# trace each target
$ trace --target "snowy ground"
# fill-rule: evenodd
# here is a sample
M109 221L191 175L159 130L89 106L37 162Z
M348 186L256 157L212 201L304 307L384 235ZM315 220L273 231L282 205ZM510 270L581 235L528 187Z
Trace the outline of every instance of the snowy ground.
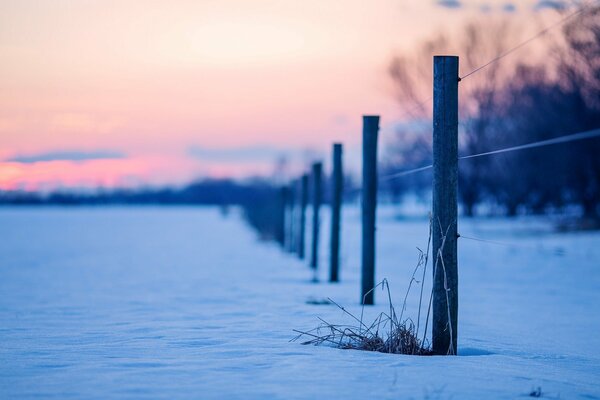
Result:
M336 307L305 304L308 299L331 297L358 313L359 287L360 224L358 209L347 209L344 216L342 284L326 284L328 230L324 214L320 284L310 283L311 274L306 265L271 244L260 243L235 213L224 219L217 210L196 208L145 208L5 209L0 212L0 399L31 398L203 398L282 398L349 398L439 399L526 398L533 389L541 387L544 398L600 399L600 233L555 234L541 220L460 220L459 230L463 235L501 242L492 244L463 239L459 243L460 295L459 357L412 357L307 346L288 342L294 335L291 329L309 329L318 325L317 315L333 322L350 322ZM388 277L397 303L404 295L417 258L416 246L426 247L428 226L425 218L395 219L393 209L381 209L378 230L377 280ZM368 310L369 319L385 304L383 293L376 293L377 306ZM417 297L410 295L407 313L414 318Z

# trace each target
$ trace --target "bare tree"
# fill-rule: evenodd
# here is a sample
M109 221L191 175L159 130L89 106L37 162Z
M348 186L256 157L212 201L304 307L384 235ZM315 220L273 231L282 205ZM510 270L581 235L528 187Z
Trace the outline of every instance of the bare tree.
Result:
M558 76L567 109L565 114L570 116L568 123L572 132L594 129L600 127L600 53L600 6L593 6L584 11L577 20L571 22L565 26L564 32L565 46L557 52L558 58ZM569 167L569 184L570 194L576 202L580 204L586 217L600 219L600 162L600 140L591 140L585 143L576 143L571 147L568 155Z
M407 121L399 127L395 144L389 147L387 170L400 170L427 164L431 159L431 108L432 56L436 54L455 54L460 56L462 76L468 76L460 82L460 119L459 144L461 154L474 154L525 143L537 141L600 127L600 6L588 7L561 30L556 30L539 41L542 55L554 54L554 58L540 58L511 56L499 62L486 63L522 42L520 30L505 20L483 21L468 24L456 35L440 35L419 45L414 54L398 56L391 61L389 73L394 83L395 95L401 107L401 114ZM600 140L593 139L562 146L551 146L524 152L518 152L465 160L460 164L459 194L465 215L473 215L477 204L484 200L503 205L510 216L522 211L538 213L569 204L579 204L585 216L600 220ZM411 189L416 181L405 180L394 184L401 190Z
M402 108L402 114L412 122L403 125L397 134L397 144L390 149L404 152L419 149L419 157L422 164L431 159L431 110L432 74L432 56L439 54L456 54L460 56L461 71L471 71L507 49L510 43L514 43L514 31L505 20L469 23L454 39L447 35L440 35L421 44L412 56L401 55L391 61L389 72L394 84L396 97ZM508 75L507 68L498 62L474 75L465 83L461 81L460 96L460 111L462 123L460 129L460 146L462 153L471 154L488 150L498 132L495 127L497 117L494 111L501 100L497 93L503 82L503 78ZM475 159L461 165L459 184L460 196L466 215L473 216L475 204L482 200L485 177L485 172L489 159ZM401 161L407 157L395 157ZM411 167L419 165L408 165L403 168Z

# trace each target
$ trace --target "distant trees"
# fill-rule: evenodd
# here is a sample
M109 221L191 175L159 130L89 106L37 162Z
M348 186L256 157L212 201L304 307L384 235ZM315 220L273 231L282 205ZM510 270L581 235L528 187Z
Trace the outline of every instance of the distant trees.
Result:
M257 192L262 192L267 184L260 180L253 180L242 183L227 179L204 179L192 183L181 188L151 188L100 190L92 192L83 192L59 190L45 194L40 193L13 191L0 191L0 204L13 205L92 205L115 204L143 204L166 205L185 205L189 204L206 205L237 205L244 204L255 196Z
M557 52L560 60L558 70L560 87L564 99L562 103L566 109L564 115L565 121L572 131L581 131L600 127L600 6L596 6L588 12L582 15L578 20L567 25L565 29L565 35L566 46ZM589 140L591 141L576 143L570 147L567 155L569 168L567 185L569 197L582 206L586 216L599 216L598 208L600 201L600 140Z
M281 208L281 187L265 179L255 178L240 182L227 179L207 179L199 180L180 188L167 187L155 188L101 190L91 192L82 192L61 190L48 193L42 193L18 191L0 191L0 205L8 205L12 206L31 205L41 206L48 205L73 206L126 205L158 205L165 206L188 205L201 205L220 206L223 213L227 214L229 206L240 206L244 217L248 223L255 227L263 239L280 239L281 216L278 212Z
M526 57L518 64L494 63L460 83L460 153L467 155L546 139L600 127L600 7L595 6L565 25L560 38L548 45L548 56L543 64ZM598 218L600 201L600 139L584 141L460 161L459 196L465 215L474 215L477 205L484 203L500 206L509 216L520 212L543 213L551 208L578 205L586 217ZM462 72L470 71L520 42L509 24L501 22L493 24L472 23L466 26L459 37L452 41L442 36L423 43L412 57L397 57L391 62L390 73L397 90L397 97L409 121L399 128L396 142L388 155L386 170L399 170L428 164L431 153L431 112L421 101L430 97L431 77L431 57L435 54L460 54ZM391 190L423 190L423 183L399 180Z
M499 116L497 127L502 131L496 136L500 146L537 141L593 129L600 128L600 6L588 10L564 27L561 38L564 42L551 46L551 64L534 66L519 65L499 95L504 100L495 112ZM487 192L492 199L505 204L508 214L516 214L518 207L530 212L540 213L552 208L576 204L581 208L584 216L591 218L599 218L600 192L600 140L592 139L584 141L545 147L525 152L508 153L495 156L486 186Z

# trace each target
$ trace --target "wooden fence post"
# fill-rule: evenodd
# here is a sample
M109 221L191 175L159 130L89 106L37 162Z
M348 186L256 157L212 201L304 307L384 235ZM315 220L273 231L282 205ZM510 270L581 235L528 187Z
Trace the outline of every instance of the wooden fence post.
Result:
M313 198L313 210L312 217L313 221L312 226L312 248L310 266L316 271L318 264L319 231L319 225L320 219L319 212L322 200L322 165L321 161L313 164L312 169L312 178L313 188L312 192Z
M305 237L306 215L306 210L308 202L308 174L303 174L300 180L300 206L299 215L298 238L298 255L299 259L305 259Z
M376 215L377 193L377 141L379 125L379 116L363 116L363 168L362 172L363 176L362 183L362 267L361 304L370 305L374 304L374 291L372 291L375 284L375 231Z
M333 146L333 161L331 189L331 234L330 269L330 282L339 282L339 260L340 238L341 207L342 201L343 177L342 154L342 144L336 142Z
M276 221L275 233L276 239L282 248L285 248L286 238L286 206L288 199L288 188L284 186L280 188L278 201L276 202L278 207Z
M296 236L294 228L295 222L294 218L295 208L295 202L296 192L294 182L289 184L288 217L288 227L287 225L288 232L288 236L286 250L292 254L295 250L295 244Z
M433 141L433 204L432 237L434 260L432 323L432 350L436 355L457 355L458 283L457 248L457 191L458 169L458 56L434 56Z

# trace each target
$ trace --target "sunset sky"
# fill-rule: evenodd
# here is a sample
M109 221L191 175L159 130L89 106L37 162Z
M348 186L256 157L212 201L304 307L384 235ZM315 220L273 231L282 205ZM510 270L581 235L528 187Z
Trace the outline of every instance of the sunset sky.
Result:
M400 116L386 72L391 56L405 51L442 29L452 29L470 18L493 18L502 15L525 21L554 21L561 17L553 9L562 2L540 1L316 0L217 0L164 1L102 0L0 0L0 189L39 189L180 184L202 176L235 177L270 173L277 158L285 155L297 166L313 157L327 157L332 141L341 141L346 145L349 163L357 167L362 114L381 114L383 141L392 134Z

